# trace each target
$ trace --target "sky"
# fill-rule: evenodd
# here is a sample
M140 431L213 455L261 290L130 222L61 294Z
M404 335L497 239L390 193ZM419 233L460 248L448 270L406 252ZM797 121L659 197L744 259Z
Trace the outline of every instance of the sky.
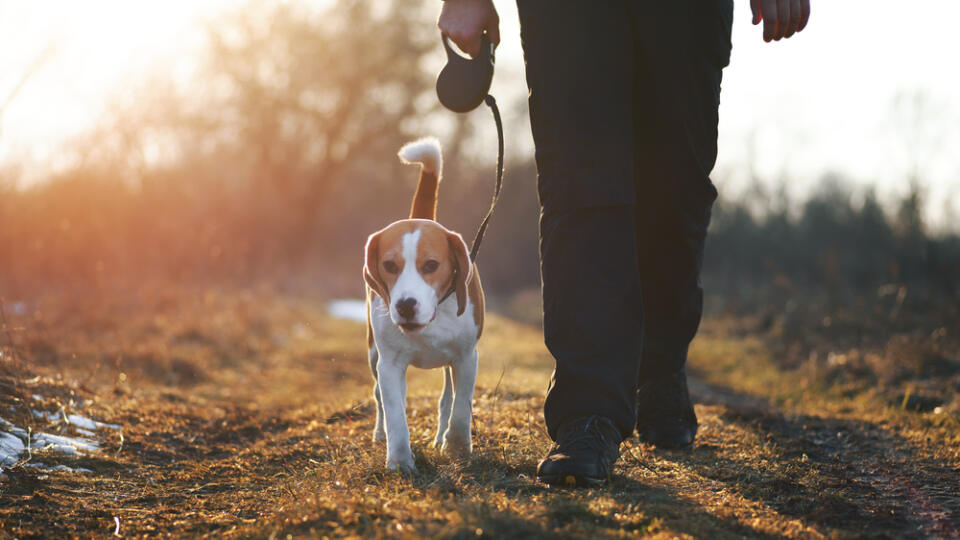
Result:
M908 190L908 174L915 167L927 188L927 211L935 227L957 226L946 221L948 205L960 214L960 69L955 68L960 47L955 40L955 21L960 20L960 3L956 0L811 0L812 14L808 29L787 41L763 43L760 28L750 25L749 1L736 1L732 62L725 72L721 99L720 152L714 178L724 196L736 198L746 190L753 175L769 186L786 185L791 194L801 197L816 187L825 173L839 174L861 189L872 185L882 200L894 201ZM241 3L236 0L206 0L153 2L122 0L34 0L0 0L0 106L31 64L40 67L0 116L0 162L28 162L35 168L56 168L61 145L97 125L111 101L132 99L142 80L165 75L183 76L196 66L192 62L203 43L203 26L221 11ZM501 15L503 40L499 50L493 91L501 104L521 102L526 92L515 4L496 0ZM529 152L532 146L524 107L503 107L514 153ZM481 143L484 151L494 149L495 141ZM443 59L438 40L437 59Z

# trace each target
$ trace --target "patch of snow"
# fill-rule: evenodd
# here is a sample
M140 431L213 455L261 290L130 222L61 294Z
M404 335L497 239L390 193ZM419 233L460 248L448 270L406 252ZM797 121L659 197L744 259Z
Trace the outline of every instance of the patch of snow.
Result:
M87 473L92 473L93 471L89 469L81 467L72 468L62 464L54 466L51 470L68 472Z
M24 441L20 438L14 435L0 431L0 466L8 466L16 463L20 455L25 449Z
M34 410L32 410L32 413L35 418L40 418L45 419L50 422L55 422L59 421L61 416L59 412L49 412Z
M120 430L122 426L115 424L111 424L99 422L88 418L78 414L67 414L67 421L77 427L86 430L94 430L104 428L115 430Z
M41 418L51 422L58 422L63 418L68 423L85 430L95 430L105 428L107 429L118 430L122 429L120 425L99 422L78 414L63 414L60 412L49 412L33 410L32 413L36 418Z
M96 431L102 429L121 430L123 426L96 421L79 414L70 414L62 409L56 412L49 412L38 410L31 411L35 418L42 419L54 424L73 426L73 430L82 436L76 437L41 432L30 434L0 416L0 469L16 464L23 456L28 447L34 450L73 456L79 456L86 453L99 451L100 447ZM41 463L33 463L26 466L47 470L67 472L93 472L88 469L80 468L72 468L66 465L46 466ZM43 396L33 395L35 401L43 401Z
M359 322L366 322L367 318L367 309L365 300L353 299L337 299L329 302L327 308L330 315L337 318Z
M24 467L31 468L36 468L51 471L82 473L92 473L92 470L80 467L73 468L65 465L48 466L41 462L33 462L24 465Z
M28 432L11 424L7 423L9 427L5 427L4 430L9 433L22 439L26 439L28 436ZM0 420L4 420L1 417Z
M24 430L13 425L12 423L1 417L0 418L0 427L4 428L5 430L14 434L19 435L26 436L27 432Z
M80 455L80 451L94 452L99 450L99 445L96 440L79 437L69 437L60 435L56 435L40 432L33 435L32 445L38 449L51 450L60 453L71 455Z

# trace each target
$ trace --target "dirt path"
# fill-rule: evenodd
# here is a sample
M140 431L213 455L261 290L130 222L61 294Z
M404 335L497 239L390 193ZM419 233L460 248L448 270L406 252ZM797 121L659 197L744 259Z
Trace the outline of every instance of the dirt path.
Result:
M628 440L611 485L596 491L550 490L532 480L535 464L548 445L539 413L550 364L537 330L494 316L482 343L475 425L475 455L466 462L451 462L429 447L435 425L436 374L418 372L411 380L410 423L420 476L406 478L383 470L384 450L370 441L373 421L361 325L329 318L310 302L294 302L264 295L212 296L189 302L152 301L68 325L58 316L28 322L31 330L16 336L24 356L36 356L31 371L6 374L11 406L82 411L91 418L123 425L122 432L100 429L101 450L72 458L37 451L30 461L90 469L86 474L30 468L28 462L6 471L0 486L0 535L13 537L199 535L231 536L572 537L672 536L719 537L960 537L960 465L957 423L880 407L866 399L844 399L814 389L797 394L793 374L777 371L761 343L730 336L709 321L693 354L693 384L701 430L694 450L668 453ZM73 428L61 421L33 420L32 429L69 434Z

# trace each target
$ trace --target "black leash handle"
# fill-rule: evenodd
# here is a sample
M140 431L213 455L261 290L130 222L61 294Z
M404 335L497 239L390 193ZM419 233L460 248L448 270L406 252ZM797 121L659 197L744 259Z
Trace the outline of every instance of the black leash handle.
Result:
M495 187L490 207L487 212L480 225L473 240L470 255L471 262L475 262L489 222L499 198L502 186L504 159L504 142L502 122L499 110L496 101L493 96L488 94L484 99L484 103L491 109L497 129L498 143L497 173Z
M496 183L491 205L481 223L473 240L470 255L471 262L475 262L491 217L493 213L501 191L502 185L504 154L504 141L501 117L495 99L488 93L492 82L495 60L495 48L487 34L482 33L480 53L473 59L462 57L454 51L447 36L441 35L441 40L447 54L447 63L438 75L436 86L437 96L442 105L455 112L464 113L474 110L483 101L491 109L497 129L498 141L498 154Z

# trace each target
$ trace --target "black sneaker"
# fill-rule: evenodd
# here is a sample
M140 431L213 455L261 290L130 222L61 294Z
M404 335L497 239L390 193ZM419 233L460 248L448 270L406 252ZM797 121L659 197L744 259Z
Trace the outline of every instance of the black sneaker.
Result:
M591 416L566 422L560 426L556 443L545 458L539 464L537 470L537 480L555 486L586 487L594 487L602 485L609 479L613 465L619 456L620 433L609 419L599 416Z
M688 392L685 368L678 372L664 376L647 377L640 385L638 391L638 409L637 432L639 438L660 448L671 449L685 448L692 445L697 431L698 423Z

